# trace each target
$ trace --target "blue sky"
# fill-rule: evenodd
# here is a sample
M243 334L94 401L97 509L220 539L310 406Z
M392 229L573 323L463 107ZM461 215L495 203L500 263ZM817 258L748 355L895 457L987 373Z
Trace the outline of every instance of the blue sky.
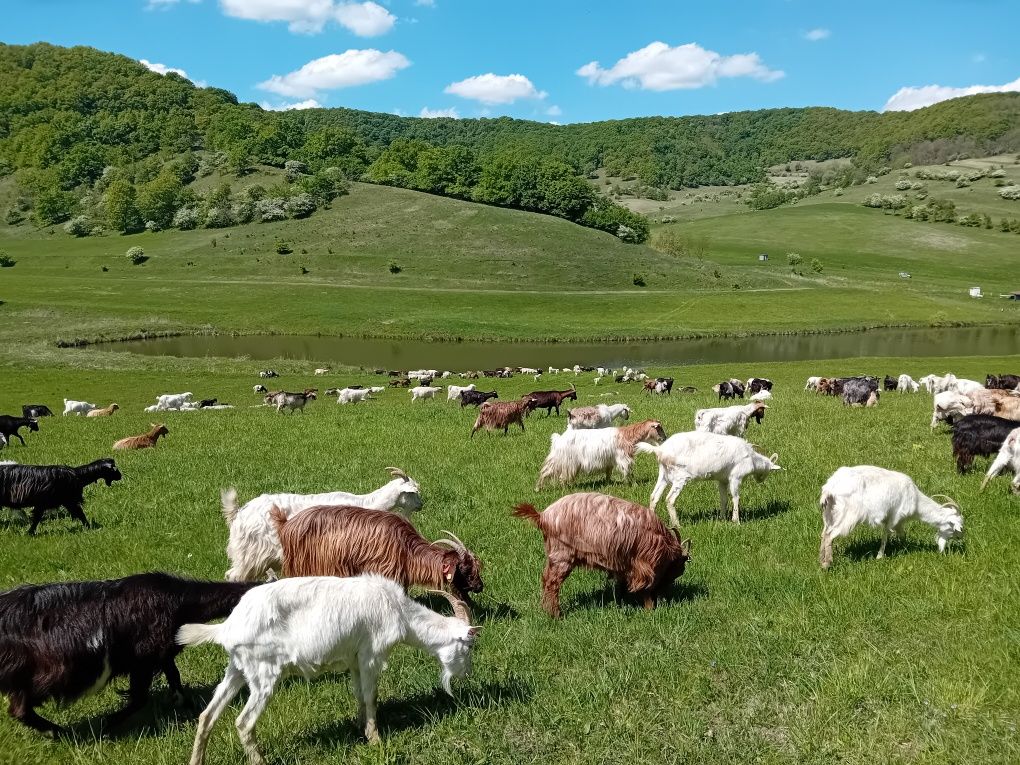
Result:
M146 61L151 68L174 68L198 83L218 86L271 108L322 104L412 115L509 116L560 122L577 122L638 116L700 114L770 107L820 105L852 109L914 108L978 88L1020 90L1020 57L1015 52L1020 13L1019 0L923 0L828 2L813 0L743 0L730 2L554 0L501 3L481 0L6 0L1 41L18 44L45 41L61 45L88 45Z

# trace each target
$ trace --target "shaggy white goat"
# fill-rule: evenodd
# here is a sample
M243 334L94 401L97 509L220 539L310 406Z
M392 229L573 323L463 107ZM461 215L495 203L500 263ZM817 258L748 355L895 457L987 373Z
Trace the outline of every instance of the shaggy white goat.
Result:
M672 524L678 528L679 522L675 507L676 499L689 480L715 480L719 487L721 511L724 515L732 497L732 521L739 524L739 498L742 481L749 476L753 476L761 483L771 472L780 470L777 453L768 458L755 451L752 445L739 437L698 431L675 434L659 447L639 443L636 451L654 454L659 463L658 479L652 492L649 507L654 510L668 483L672 485L666 500L668 510Z
M166 411L167 410L178 410L182 409L184 404L191 401L193 393L189 392L177 394L162 394L157 397L157 404L158 410Z
M948 373L940 377L933 374L927 375L921 378L918 382L925 387L926 391L931 394L935 394L952 389L957 379L952 373Z
M968 397L954 391L943 391L936 394L933 399L933 414L931 422L931 429L935 428L939 422L948 420L951 416L961 416L974 413L974 402Z
M449 385L447 388L447 401L459 400L460 394L465 391L474 391L477 385L473 383L466 386L461 386Z
M64 399L64 408L63 415L72 414L79 415L86 414L90 411L97 408L96 405L88 402Z
M341 404L355 403L370 400L370 389L359 389L345 388L338 391L338 403Z
M985 386L981 383L973 380L958 378L949 390L954 390L959 393L965 395L969 395L977 391L985 390Z
M749 396L749 400L758 402L761 401L771 400L773 397L771 391L764 389L762 389L757 392Z
M618 419L622 421L628 419L631 413L630 407L625 404L600 404L590 407L578 407L568 411L568 429L587 429L606 428L612 426L614 420Z
M265 763L256 747L254 728L280 679L295 674L309 679L325 672L348 671L367 739L372 743L380 742L376 719L377 684L392 648L403 642L433 655L441 665L440 683L452 696L451 679L465 676L471 671L471 651L481 628L471 626L465 605L449 596L456 615L448 618L410 599L399 584L376 574L348 578L328 577L298 577L267 584L248 591L224 622L215 625L187 624L178 629L177 642L184 646L214 641L228 651L228 667L207 708L200 714L190 764L202 765L211 729L244 684L249 688L248 700L235 722L241 743L252 765Z
M919 384L906 374L902 374L898 376L897 387L897 391L901 393L907 392L912 393L917 393L919 389Z
M750 404L715 408L709 408L698 410L695 415L694 424L697 431L737 436L743 436L746 430L749 419L758 412L764 414L764 410L769 408L767 404L757 401Z
M541 468L536 485L536 491L540 490L547 480L554 480L562 484L570 483L578 474L604 473L607 481L611 478L614 468L627 480L632 464L636 445L642 441L660 442L665 436L660 423L653 419L644 422L622 427L575 430L568 430L561 434L552 433L550 451Z
M990 479L996 476L1008 467L1013 471L1014 477L1011 485L1013 493L1020 493L1020 427L1009 433L987 473L981 485L981 492L985 489Z
M430 399L434 399L436 394L442 389L440 387L428 386L417 386L410 389L411 401Z
M921 492L910 477L902 473L868 465L851 467L839 467L822 487L820 502L824 523L821 540L820 561L822 569L828 569L832 562L832 544L835 539L846 536L859 524L866 523L873 527L882 526L883 534L877 558L884 557L886 544L891 533L899 533L907 520L916 519L935 527L938 550L943 553L949 540L962 535L963 519L958 506L949 499L943 505Z
M276 505L289 517L310 507L343 505L397 512L409 520L412 513L421 509L420 485L399 469L386 468L394 479L371 493L360 495L340 491L306 495L285 493L260 495L238 509L236 490L232 488L221 492L222 509L229 531L227 555L232 565L225 575L226 580L241 581L261 578L272 572L279 575L282 564L282 549L274 526L269 517L271 506Z

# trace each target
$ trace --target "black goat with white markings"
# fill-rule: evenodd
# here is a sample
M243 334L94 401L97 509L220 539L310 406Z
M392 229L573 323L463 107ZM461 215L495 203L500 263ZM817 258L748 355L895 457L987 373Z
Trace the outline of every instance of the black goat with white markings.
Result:
M0 433L10 442L12 438L17 438L24 447L25 441L18 431L23 427L27 427L29 431L38 432L39 428L38 422L35 418L27 417L18 417L11 415L0 415Z
M62 506L88 529L90 524L82 509L84 488L103 479L108 486L123 478L113 459L106 458L78 467L62 465L0 465L0 506L18 510L33 508L31 523L28 533L33 535L45 512Z

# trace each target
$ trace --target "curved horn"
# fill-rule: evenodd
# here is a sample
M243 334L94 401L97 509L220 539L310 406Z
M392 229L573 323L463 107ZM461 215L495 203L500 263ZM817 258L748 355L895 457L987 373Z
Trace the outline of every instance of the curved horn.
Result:
M447 538L435 541L433 544L438 544L441 542L449 543L453 548L459 552L467 552L467 547L459 538L451 532L447 530L442 530L442 533L446 534Z
M984 478L980 486L979 493L982 493L985 489L990 480L994 476L989 472Z
M396 478L409 479L405 472L401 469L396 467L386 467L385 469L392 477Z
M779 456L778 453L772 453L770 457L770 462L775 463L773 464L778 464L778 460Z
M461 620L466 624L470 625L472 620L472 616L469 608L466 603L447 591L432 589L427 590L427 592L443 597L450 602L455 617Z
M944 507L948 506L954 509L958 510L960 509L956 501L947 495L943 494L935 494L931 495L932 500L937 500L940 498L944 500L943 505Z

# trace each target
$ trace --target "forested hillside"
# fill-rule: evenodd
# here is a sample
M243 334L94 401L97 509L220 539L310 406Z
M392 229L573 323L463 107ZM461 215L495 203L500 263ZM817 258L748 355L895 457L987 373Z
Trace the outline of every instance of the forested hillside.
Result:
M616 234L626 241L644 241L648 222L600 195L583 177L601 167L614 176L634 175L648 186L664 188L761 181L768 166L793 160L850 157L863 168L907 161L936 162L967 155L1020 149L1020 94L988 94L949 101L914 112L849 112L828 108L782 109L675 118L657 117L561 126L511 119L420 119L342 109L271 113L217 88L199 88L175 74L158 75L129 58L88 48L62 48L41 43L29 46L0 46L0 177L13 175L18 193L4 217L10 225L30 217L43 226L81 218L76 230L81 236L100 225L117 230L230 225L235 222L305 216L344 192L347 180L361 179L498 205L548 213ZM242 177L257 164L287 168L287 181L272 189L194 191L193 180L216 171Z

